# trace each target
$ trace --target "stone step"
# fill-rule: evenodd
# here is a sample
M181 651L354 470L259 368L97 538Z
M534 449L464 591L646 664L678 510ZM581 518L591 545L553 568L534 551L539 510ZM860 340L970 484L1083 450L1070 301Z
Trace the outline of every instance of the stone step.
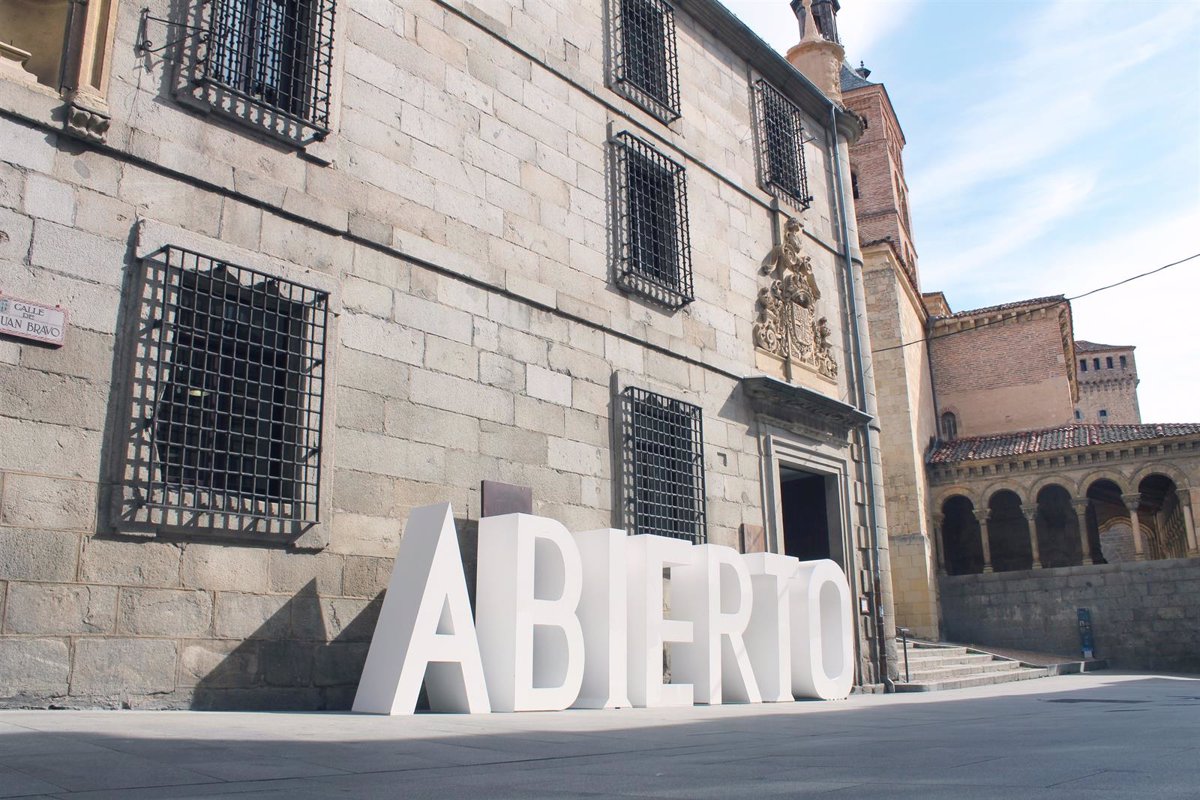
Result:
M974 653L950 656L917 656L910 651L908 660L911 668L922 668L942 666L965 666L975 664L983 664L991 662L994 658L990 654L982 653ZM898 656L898 660L902 665L904 657L902 651Z
M976 687L1046 677L1051 674L1051 670L1036 668L1026 668L1022 667L1003 672L991 673L979 675L923 682L895 683L895 692L923 692Z
M920 682L939 681L978 675L1003 673L1021 669L1019 662L996 660L990 662L979 664L926 667L915 669L910 666L909 675L910 682ZM901 665L901 675L903 670Z

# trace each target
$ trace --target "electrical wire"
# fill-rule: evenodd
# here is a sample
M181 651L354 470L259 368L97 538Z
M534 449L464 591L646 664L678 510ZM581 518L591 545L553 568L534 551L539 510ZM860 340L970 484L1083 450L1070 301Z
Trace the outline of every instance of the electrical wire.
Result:
M1082 299L1098 293L1124 285L1136 280L1147 277L1195 259L1200 258L1200 252L1145 272L1069 297L1062 297L1044 305L1003 309L997 309L997 313L1005 314L1009 311L1019 314L1028 313L1052 308L1062 303ZM901 349L918 344L925 343L1007 321L1010 317L1006 316L999 319L985 321L968 328L963 328L941 334L873 350L872 354Z

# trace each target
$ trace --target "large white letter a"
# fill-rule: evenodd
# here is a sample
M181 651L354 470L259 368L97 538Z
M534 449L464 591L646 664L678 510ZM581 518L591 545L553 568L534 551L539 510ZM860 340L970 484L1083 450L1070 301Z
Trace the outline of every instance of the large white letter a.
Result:
M390 714L413 714L423 679L434 711L489 713L490 707L450 503L443 503L414 509L407 522L353 706L355 712Z

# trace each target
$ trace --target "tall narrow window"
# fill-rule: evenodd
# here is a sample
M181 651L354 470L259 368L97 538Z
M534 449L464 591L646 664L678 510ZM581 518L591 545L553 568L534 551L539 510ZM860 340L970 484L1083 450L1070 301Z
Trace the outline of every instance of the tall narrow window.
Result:
M680 116L678 68L673 8L663 0L615 0L616 6L615 21L614 88L665 122L672 122Z
M1114 361L1113 357L1109 356L1106 359L1106 369L1114 369Z
M1093 368L1096 370L1100 370L1101 366L1100 365L1100 359L1097 357L1093 359Z
M151 365L144 377L148 412L147 488L144 505L162 512L208 513L248 519L317 523L327 294L179 248L168 247L147 260L147 285L154 289L143 317L156 320Z
M627 529L634 534L650 534L686 539L699 544L706 540L705 489L702 418L701 409L697 406L630 386L621 394L624 517Z
M212 0L205 39L206 49L200 57L200 80L215 105L252 124L284 134L296 127L296 137L320 138L329 132L335 0Z
M1080 359L1080 372L1084 372L1088 371L1088 364L1086 359Z
M944 412L941 418L942 435L945 440L953 440L957 438L957 419L955 414L951 412Z
M621 133L613 141L613 160L617 190L615 194L618 244L617 284L623 288L674 308L680 307L694 300L685 177L684 168L641 140L627 133Z
M1127 358L1125 355L1121 355L1119 358L1120 369L1125 369L1127 366Z
M762 79L755 86L755 104L759 144L759 161L763 188L801 208L807 208L813 199L808 192L807 177L803 146L804 132L800 110L780 92Z

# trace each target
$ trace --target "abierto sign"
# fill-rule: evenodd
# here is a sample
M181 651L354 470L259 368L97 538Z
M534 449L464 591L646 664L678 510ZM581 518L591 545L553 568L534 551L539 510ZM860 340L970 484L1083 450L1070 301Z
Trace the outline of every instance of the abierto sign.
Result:
M67 312L59 306L50 306L10 296L0 292L0 333L59 346L64 345L67 323Z
M616 528L572 534L555 520L519 513L480 520L476 598L477 618L473 620L451 508L447 503L415 509L407 522L353 707L357 713L413 714L423 682L433 711L463 712L520 711L788 701L795 697L844 698L853 681L853 636L850 592L844 574L832 560L806 562L776 554L741 555L731 548L648 535L629 536ZM664 649L670 646L672 683L663 682ZM670 612L666 609L664 570L670 575Z

